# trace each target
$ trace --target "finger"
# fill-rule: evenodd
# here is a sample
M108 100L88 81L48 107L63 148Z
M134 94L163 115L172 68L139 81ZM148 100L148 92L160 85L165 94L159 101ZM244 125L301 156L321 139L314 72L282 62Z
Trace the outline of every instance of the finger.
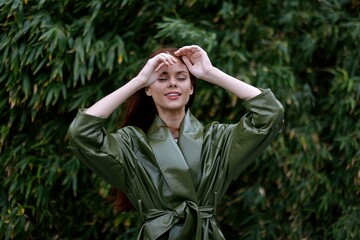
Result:
M192 45L191 47L191 51L194 53L199 52L203 50L200 46L196 45Z
M163 61L162 63L159 64L155 70L155 72L158 72L162 67L166 65Z
M184 56L182 56L182 59L187 67L190 69L193 65L189 59L188 57Z
M202 54L200 53L205 51L200 47L197 45L192 45L190 46L186 46L181 48L176 52L175 53L176 56L188 56L189 58L198 57L199 57L199 54Z
M199 51L198 47L194 45L192 45L190 51L193 53L197 52L198 51Z
M177 63L177 60L174 56L170 55L169 56L170 58L172 63L175 64L173 63Z
M180 48L173 54L177 55L175 56L186 55L187 52L190 51L192 46L185 46Z
M161 67L165 65L169 65L172 64L167 58L163 56L159 56L159 58L157 62L157 64L155 67L154 65L155 71L158 71Z
M169 54L163 53L158 55L160 56L159 57L162 61L168 63L166 64L171 64L171 65L177 62L176 58Z
M184 55L182 50L180 49L176 51L173 53L177 56L179 56Z

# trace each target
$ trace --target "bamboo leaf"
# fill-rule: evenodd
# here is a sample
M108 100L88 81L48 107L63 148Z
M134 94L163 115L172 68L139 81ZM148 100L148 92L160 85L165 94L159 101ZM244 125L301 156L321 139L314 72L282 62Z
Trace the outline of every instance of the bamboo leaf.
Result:
M29 97L29 96L31 92L31 85L30 80L28 75L25 75L23 79L23 90L26 98Z
M76 159L68 145L67 130L79 109L89 106L107 94L121 87L137 75L150 54L161 45L179 47L196 43L204 48L214 66L232 76L261 89L270 89L285 109L285 122L281 133L277 135L266 150L232 184L217 207L217 219L221 219L222 228L226 239L358 239L360 235L359 225L360 113L360 43L359 4L355 1L314 1L308 0L251 2L247 1L184 0L178 1L137 1L121 0L55 1L0 0L0 99L1 120L0 127L0 172L3 177L0 183L0 231L5 239L70 239L80 235L85 239L96 239L103 235L110 239L136 239L138 220L136 211L114 214L108 200L110 187ZM205 126L209 123L241 124L245 114L258 118L258 112L244 108L243 100L220 87L198 79L196 83L196 96L191 111ZM104 127L110 132L117 130L116 115L124 110L121 105L107 120ZM247 128L256 122L248 121ZM260 109L269 109L265 103Z

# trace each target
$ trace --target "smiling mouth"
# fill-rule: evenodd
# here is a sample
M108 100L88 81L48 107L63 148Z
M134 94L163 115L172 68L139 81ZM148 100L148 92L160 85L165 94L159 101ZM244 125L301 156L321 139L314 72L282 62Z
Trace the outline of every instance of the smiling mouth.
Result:
M166 96L173 97L179 96L182 94L178 93L168 93L164 95Z

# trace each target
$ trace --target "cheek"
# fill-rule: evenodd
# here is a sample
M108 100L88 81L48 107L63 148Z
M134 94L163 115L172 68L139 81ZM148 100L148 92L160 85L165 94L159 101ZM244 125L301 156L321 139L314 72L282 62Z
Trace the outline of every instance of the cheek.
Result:
M190 94L193 94L193 86L190 86Z
M159 84L156 82L154 83L150 86L149 85L148 89L151 94L151 95L156 94L160 91L159 88L160 90Z
M190 96L193 92L193 86L191 85L187 87L189 95L190 93Z

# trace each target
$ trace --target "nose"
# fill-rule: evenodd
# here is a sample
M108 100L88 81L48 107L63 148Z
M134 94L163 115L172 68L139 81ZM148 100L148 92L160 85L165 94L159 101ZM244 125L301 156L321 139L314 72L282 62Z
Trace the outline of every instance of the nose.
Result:
M168 84L169 82L169 87L177 87L177 81L175 77L170 77L169 81Z

